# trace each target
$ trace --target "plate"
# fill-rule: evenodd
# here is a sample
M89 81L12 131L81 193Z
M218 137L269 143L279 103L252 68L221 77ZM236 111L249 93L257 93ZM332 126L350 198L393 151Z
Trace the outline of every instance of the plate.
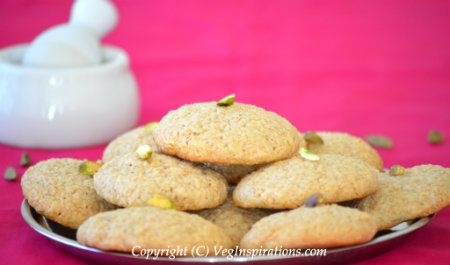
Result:
M286 265L291 264L342 264L370 258L382 253L393 248L409 234L427 224L434 216L434 215L402 223L388 230L378 232L372 240L366 243L347 247L335 248L327 249L326 256L261 256L249 257L237 256L230 259L226 257L183 257L172 259L164 257L160 257L156 259L150 259L125 253L105 251L85 246L79 243L75 240L76 230L65 227L49 220L39 214L24 200L21 206L21 212L23 217L27 224L37 232L46 237L63 249L81 258L101 264L121 264L125 265L158 264L175 264L206 263L225 264L229 265L236 262L250 264L269 264L274 263Z

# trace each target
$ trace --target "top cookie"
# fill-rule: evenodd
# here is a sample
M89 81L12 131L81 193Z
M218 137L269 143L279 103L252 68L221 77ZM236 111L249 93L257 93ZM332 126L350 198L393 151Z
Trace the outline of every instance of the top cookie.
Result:
M154 139L161 152L179 157L194 162L205 162L223 165L252 165L268 163L288 158L294 156L299 149L300 141L298 132L287 120L274 113L252 105L236 103L230 106L224 107L217 106L215 102L185 105L167 114L160 122L154 132Z
M108 144L104 151L102 159L103 162L107 162L115 158L134 151L141 145L147 144L153 148L157 148L153 140L152 133L153 129L148 128L145 126L141 126L125 133L119 136Z
M383 168L383 162L376 150L372 148L369 144L362 139L351 135L346 133L336 132L316 132L323 139L323 144L313 144L309 143L308 148L312 151L318 154L333 154L344 155L354 157L362 160L368 164L373 166L382 172Z
M79 172L79 166L84 161L73 159L66 159L51 159L40 162L26 171L22 178L21 182L23 193L28 202L37 212L54 221L70 228L76 228L85 220L89 217L99 212L116 208L108 203L95 193L93 181L91 176L84 175Z

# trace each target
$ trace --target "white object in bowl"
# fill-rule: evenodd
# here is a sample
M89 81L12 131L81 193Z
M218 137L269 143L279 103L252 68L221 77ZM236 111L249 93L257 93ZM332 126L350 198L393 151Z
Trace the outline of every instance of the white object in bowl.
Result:
M103 47L104 60L100 65L84 67L60 68L43 68L27 67L20 64L27 45L18 45L0 50L0 142L16 146L46 148L60 148L77 147L101 144L106 142L134 126L138 118L139 101L137 87L129 67L128 55L123 50L112 47Z

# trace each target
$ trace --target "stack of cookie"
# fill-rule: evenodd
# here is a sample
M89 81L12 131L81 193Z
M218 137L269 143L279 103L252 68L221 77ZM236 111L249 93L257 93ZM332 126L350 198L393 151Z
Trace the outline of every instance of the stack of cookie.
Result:
M189 104L170 112L158 123L152 123L128 132L111 142L105 150L101 163L68 159L53 159L39 163L27 171L22 180L23 192L28 201L38 212L63 225L77 229L77 239L83 244L107 250L130 252L136 246L147 249L164 248L186 248L189 256L194 246L252 249L335 247L362 243L371 240L378 230L386 229L404 221L434 213L450 204L450 172L439 166L420 166L391 174L384 172L382 159L364 140L344 133L320 132L302 134L283 117L255 106L234 102L234 96L216 102Z

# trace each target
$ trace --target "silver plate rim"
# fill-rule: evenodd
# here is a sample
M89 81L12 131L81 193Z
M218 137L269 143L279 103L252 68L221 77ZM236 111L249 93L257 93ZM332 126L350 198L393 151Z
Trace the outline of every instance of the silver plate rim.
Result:
M26 223L34 230L45 237L51 240L66 246L98 254L110 255L127 259L135 259L146 260L146 258L125 253L105 251L95 248L86 246L72 239L60 235L47 229L36 221L31 211L32 207L28 203L26 199L24 199L21 204L21 214ZM327 255L350 251L356 249L366 247L390 240L410 233L426 225L435 215L433 214L419 219L404 229L398 230L378 237L368 242L357 245L345 247L327 249ZM208 263L240 262L251 261L266 261L281 260L299 258L298 256L262 256L248 257L245 256L241 257L233 257L232 259L228 259L225 257L182 257L174 259L170 259L166 257L158 257L158 261L169 262L185 262Z

